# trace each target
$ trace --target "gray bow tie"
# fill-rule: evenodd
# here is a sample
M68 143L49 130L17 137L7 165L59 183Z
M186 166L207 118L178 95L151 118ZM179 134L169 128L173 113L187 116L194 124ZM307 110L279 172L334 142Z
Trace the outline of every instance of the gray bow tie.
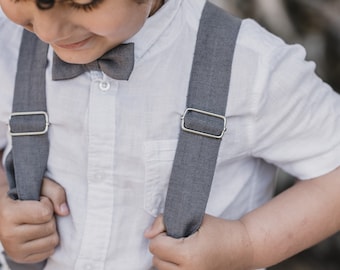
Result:
M129 43L127 44L122 44L114 48L106 53L98 59L88 64L70 64L63 61L55 54L53 58L52 75L52 80L63 80L70 79L76 77L85 72L91 70L96 70L103 71L104 73L112 78L119 80L128 80L131 73L133 69L134 63L134 43Z

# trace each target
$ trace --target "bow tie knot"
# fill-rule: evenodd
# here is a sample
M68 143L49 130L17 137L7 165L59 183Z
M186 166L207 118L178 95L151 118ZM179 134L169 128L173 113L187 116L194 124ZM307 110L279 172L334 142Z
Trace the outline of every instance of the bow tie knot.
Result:
M62 60L55 54L53 58L52 75L52 80L63 80L70 79L74 78L87 71L92 70L96 70L103 71L107 75L114 79L121 80L128 80L133 69L134 63L134 43L129 43L127 44L122 44L112 49L106 53L98 59L88 64L73 64L67 63Z

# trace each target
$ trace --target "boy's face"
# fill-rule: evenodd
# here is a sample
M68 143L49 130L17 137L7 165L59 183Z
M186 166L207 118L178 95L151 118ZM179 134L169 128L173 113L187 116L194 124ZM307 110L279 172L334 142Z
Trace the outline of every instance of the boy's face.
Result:
M107 51L123 42L140 30L147 18L153 14L162 4L164 0L65 0L57 0L52 8L42 10L38 8L35 0L0 0L0 5L5 14L14 22L33 32L43 41L50 44L61 59L67 62L81 64L88 63L98 58Z

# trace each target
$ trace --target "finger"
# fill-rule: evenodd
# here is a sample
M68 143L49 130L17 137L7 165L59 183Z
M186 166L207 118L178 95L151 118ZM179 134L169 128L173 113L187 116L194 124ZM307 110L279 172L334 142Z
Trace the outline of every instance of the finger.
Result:
M29 224L18 226L14 232L17 238L21 239L22 242L28 242L33 240L42 238L47 237L56 233L57 232L56 223L55 219L54 218L48 222L44 224Z
M164 261L156 257L154 257L153 260L153 266L158 270L178 270L179 268L179 266L175 264L170 262Z
M62 216L67 216L69 213L69 209L67 203L66 197L66 193L63 187L54 181L50 179L46 178L44 178L41 192L42 196L46 196L47 197L51 200L56 214Z
M58 237L56 226L54 219L46 224L40 225L42 224L34 225L29 224L23 225L19 225L15 227L4 234L2 238L2 243L6 250L12 250L17 254L26 254L22 250L24 246L28 243L32 243L37 240L41 239ZM30 253L30 250L26 251Z
M46 237L37 239L24 243L22 247L24 251L26 251L29 257L30 256L35 254L47 252L53 250L58 246L59 242L59 237L57 232L54 233Z
M27 212L27 218L28 222L25 224L44 224L54 219L54 215L53 206L51 202L48 198L42 196L40 201L34 202L34 208Z
M42 261L51 256L54 252L56 247L59 243L59 238L57 234L54 234L44 238L38 239L25 243L21 246L17 246L14 250L8 249L6 251L8 255L15 261L21 263L33 263Z
M48 250L41 253L32 254L28 256L22 257L17 257L19 256L14 257L10 256L7 251L5 255L5 256L10 258L13 261L20 264L32 264L41 262L45 260L51 256L54 252L56 250L52 249L54 250Z
M149 228L145 231L144 236L149 239L151 239L155 237L161 233L165 232L166 231L162 215L161 215L157 217L151 227Z
M26 257L24 261L22 263L32 264L41 262L47 259L51 256L52 256L55 251L55 249L50 249L52 250L48 250L41 253L32 254Z
M21 201L17 200L15 201L9 198L6 201L6 208L2 209L3 211L1 215L6 219L8 223L15 225L28 224L42 224L47 222L52 219L53 215L53 207L50 201L46 198L44 198L40 201Z
M149 249L152 254L156 257L163 261L170 262L177 265L180 265L183 260L183 255L184 253L182 252L183 248L182 247L185 240L184 238L180 239L177 239L167 236L166 233L162 233L157 236L151 239L149 245Z

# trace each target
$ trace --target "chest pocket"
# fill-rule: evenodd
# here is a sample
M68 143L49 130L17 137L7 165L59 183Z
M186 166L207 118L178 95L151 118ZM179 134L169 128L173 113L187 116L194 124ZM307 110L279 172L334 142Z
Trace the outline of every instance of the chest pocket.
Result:
M144 210L151 215L155 217L164 211L164 206L172 167L177 145L177 140L163 140L161 141L151 141L145 143L145 175L144 198Z

